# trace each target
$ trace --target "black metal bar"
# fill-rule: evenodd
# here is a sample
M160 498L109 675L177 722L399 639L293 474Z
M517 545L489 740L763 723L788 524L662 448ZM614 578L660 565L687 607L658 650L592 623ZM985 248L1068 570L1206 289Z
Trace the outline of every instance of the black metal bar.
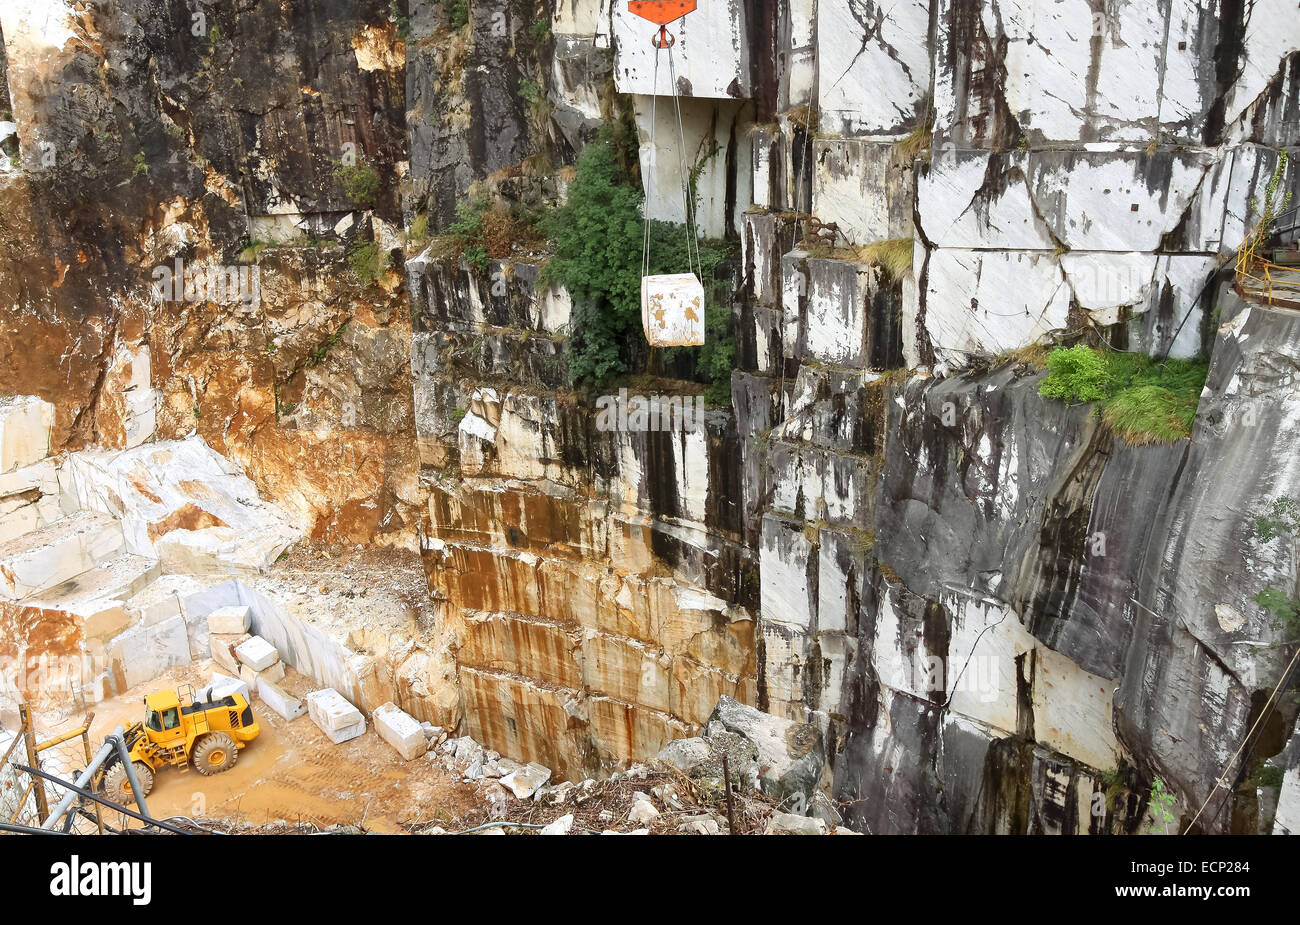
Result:
M44 772L21 766L15 765L17 769L27 773L35 774L60 786L70 790L94 801L138 820L176 834L190 835L194 833L162 821L151 818L61 779L48 774Z
M0 832L8 832L17 834L40 835L56 835L61 836L69 833L55 831L16 824L6 823L0 823Z

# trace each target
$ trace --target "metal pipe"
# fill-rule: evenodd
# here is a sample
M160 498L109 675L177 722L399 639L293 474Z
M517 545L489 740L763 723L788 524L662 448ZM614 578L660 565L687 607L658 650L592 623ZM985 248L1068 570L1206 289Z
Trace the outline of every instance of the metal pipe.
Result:
M28 799L38 779L35 775L29 775L29 782L14 812L13 816L9 819L9 824L15 824L26 805Z
M150 825L158 827L175 834L190 835L194 833L162 821L141 814L123 805L114 802L83 788L61 780L45 772L19 766L19 770L29 773L33 773L51 781L63 787L72 789L82 796Z
M93 777L95 773L102 764L113 752L113 743L106 742L86 769L73 782L77 788L83 788ZM75 789L68 789L42 827L47 830L53 829L68 811L79 795Z
M93 760L92 748L90 742L89 731L96 713L92 712L87 715L81 736L84 754L88 768ZM95 821L98 834L104 834L104 826L100 804L94 803Z
M10 823L0 823L0 831L19 834L42 835L64 835L69 833L51 831L46 829L38 828Z
M125 771L137 806L141 814L148 817L148 811L145 801L145 797L134 768L134 764L126 747L124 736L124 730L123 726L117 726L112 734L111 738L116 745L120 760L123 762Z
M36 744L36 750L38 753L57 746L65 742L82 735L89 730L89 719L85 723L76 729L56 737ZM89 718L93 720L93 712Z

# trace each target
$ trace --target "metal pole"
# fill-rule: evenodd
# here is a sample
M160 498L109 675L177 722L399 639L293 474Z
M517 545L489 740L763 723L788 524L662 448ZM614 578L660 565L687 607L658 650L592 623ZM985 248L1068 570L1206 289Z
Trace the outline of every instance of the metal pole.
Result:
M127 777L139 811L143 816L149 816L143 792L134 768L132 760L126 747L124 736L124 728L119 725L114 729L111 738L116 747L120 759L123 763Z
M20 721L26 746L29 767L39 767L38 762L33 723L27 702L19 703ZM43 825L49 816L49 807L44 785L39 783L34 789L39 820Z
M0 823L0 832L6 832L16 834L43 835L65 835L70 833L49 831L49 830L10 823Z
M84 772L72 782L79 788L83 788L91 780L101 764L112 754L114 744L107 741ZM42 827L49 830L54 828L77 799L78 795L76 791L69 789L58 804L50 818L43 823Z
M81 796L92 801L101 803L105 806L152 826L181 835L189 835L193 833L173 825L166 821L154 819L140 814L134 810L105 798L81 787L61 780L50 775L43 771L35 771L35 774L66 788L72 788ZM19 768L25 771L32 770L25 768Z
M95 715L92 711L86 718L81 735L85 757L89 768L93 760L89 736L89 731ZM104 830L101 807L98 803L94 803L95 818L98 834L104 834Z

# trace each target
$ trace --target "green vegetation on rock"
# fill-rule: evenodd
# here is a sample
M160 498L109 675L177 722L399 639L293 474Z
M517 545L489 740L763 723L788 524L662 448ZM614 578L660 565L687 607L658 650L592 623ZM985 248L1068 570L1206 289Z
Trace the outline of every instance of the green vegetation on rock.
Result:
M350 263L358 279L365 284L372 284L382 277L389 267L389 256L382 252L378 244L371 242L356 247L349 256Z
M1202 360L1167 360L1161 364L1144 354L1103 351L1083 346L1055 349L1047 357L1048 374L1039 387L1044 397L1072 403L1087 402L1096 403L1099 415L1120 436L1131 444L1169 443L1190 436L1200 396L1208 371L1208 363Z
M342 181L346 194L357 208L366 208L373 206L380 190L381 178L377 170L368 164L363 162L355 164L340 163L333 172Z
M606 126L599 138L584 149L565 205L542 223L555 252L546 269L546 279L567 287L574 300L569 373L574 383L598 389L630 371L646 354L640 314L644 222L640 189L621 167L615 130ZM730 331L729 287L715 275L732 253L726 241L700 240L699 255L706 295L706 344L702 347L671 348L663 357L670 363L694 354L695 369L711 384L705 399L716 404L728 401L735 346ZM683 273L689 265L687 235L684 226L654 220L650 224L650 274Z
M1300 506L1294 498L1284 496L1276 499L1269 513L1255 520L1256 533L1261 540L1267 542L1285 535L1293 537L1300 536ZM1300 601L1281 589L1270 586L1254 596L1255 602L1272 616L1274 625L1290 635L1300 633Z
M469 0L448 0L446 9L450 25L456 29L464 28L469 22L470 14L470 9Z

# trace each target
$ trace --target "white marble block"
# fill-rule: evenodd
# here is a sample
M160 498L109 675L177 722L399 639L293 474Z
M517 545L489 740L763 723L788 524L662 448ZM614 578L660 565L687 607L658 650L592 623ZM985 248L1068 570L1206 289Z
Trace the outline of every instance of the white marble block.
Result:
M253 636L235 648L235 654L241 664L247 666L255 671L259 671L269 668L279 660L279 654L275 647L260 636Z
M419 757L428 751L428 739L419 722L392 703L388 702L375 709L372 716L377 733L408 761Z
M703 286L695 274L675 274L643 277L642 282L641 298L643 329L651 346L678 346L701 345L705 343L705 299Z
M251 622L251 609L246 606L226 606L213 611L207 616L207 621L209 632L215 634L243 634L249 630Z

